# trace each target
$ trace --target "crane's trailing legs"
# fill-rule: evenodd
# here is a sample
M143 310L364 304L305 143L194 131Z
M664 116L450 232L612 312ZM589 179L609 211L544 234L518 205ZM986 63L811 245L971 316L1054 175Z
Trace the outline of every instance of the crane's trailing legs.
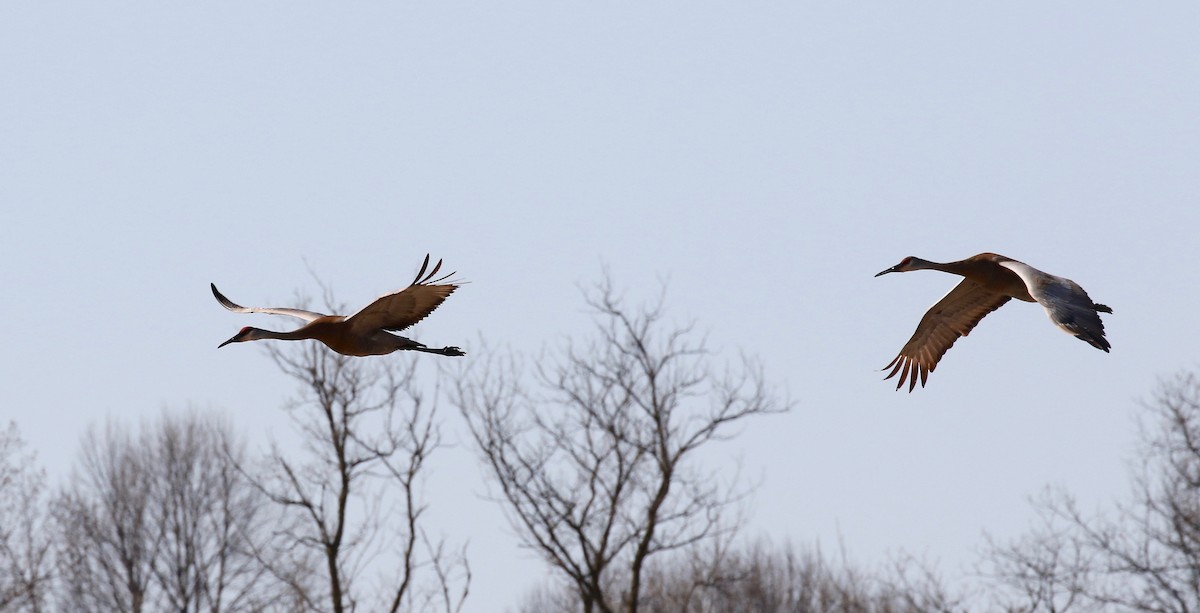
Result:
M467 354L458 347L453 346L449 346L441 348L430 348L421 344L421 346L409 348L410 350L456 357L464 356Z

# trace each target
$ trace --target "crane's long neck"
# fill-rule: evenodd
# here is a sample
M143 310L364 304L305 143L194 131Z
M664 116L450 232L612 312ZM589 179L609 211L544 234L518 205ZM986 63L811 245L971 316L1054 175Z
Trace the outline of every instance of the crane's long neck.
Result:
M953 262L943 263L929 261L913 257L908 266L909 270L935 270L962 276L966 276L974 270L970 262L963 260Z
M977 256L968 259L944 263L926 261L914 257L908 266L909 270L918 270L922 269L935 270L961 276L979 283L993 291L1001 293L1026 301L1032 301L1028 294L1024 284L1018 276L1003 268L998 266L990 259L982 259Z
M303 340L312 338L312 336L307 334L302 333L304 328L290 331L280 332L269 330L254 328L254 333L253 338L247 340L261 340L265 339L282 340Z

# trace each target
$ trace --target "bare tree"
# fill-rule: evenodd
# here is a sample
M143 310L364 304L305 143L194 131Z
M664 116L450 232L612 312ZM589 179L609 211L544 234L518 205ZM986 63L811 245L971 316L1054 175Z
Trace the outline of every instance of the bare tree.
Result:
M896 559L894 569L866 570L851 565L843 556L841 560L830 559L818 547L799 551L789 544L774 546L762 540L738 547L703 548L695 551L682 550L658 558L647 565L641 610L648 613L722 613L732 611L748 613L819 613L830 611L865 613L921 613L963 610L962 597L951 593L936 575L923 564L908 558ZM521 613L560 613L579 609L571 604L570 592L552 584L529 594L520 609Z
M150 525L150 465L128 431L110 422L101 436L93 426L84 436L79 459L70 484L58 497L55 507L55 516L60 536L57 569L62 582L58 601L67 610L136 613L144 610L150 589L152 556L157 547L155 530Z
M757 364L743 357L740 368L717 371L711 364L713 356L691 326L672 327L665 322L661 295L655 305L635 311L624 305L607 280L585 297L596 316L596 339L584 344L567 343L557 361L534 368L537 393L527 389L520 363L510 356L467 371L459 378L453 396L465 418L513 524L525 545L535 550L568 581L585 612L637 611L641 605L645 565L654 555L718 538L736 527L738 521L729 514L746 489L733 484L723 486L716 472L701 470L693 457L707 443L731 436L734 426L744 418L786 410L788 405L773 398Z
M1027 533L1008 543L1001 542L986 534L987 567L983 574L991 578L1001 587L993 596L1003 610L1056 613L1094 608L1087 598L1087 590L1094 580L1094 553L1079 536L1069 522L1065 522L1056 508L1060 501L1066 508L1075 509L1075 503L1064 491L1047 489L1034 503L1037 521Z
M989 574L999 587L1008 610L1053 611L1111 609L1164 612L1191 612L1200 610L1200 379L1194 374L1184 374L1162 386L1148 407L1152 421L1142 423L1139 462L1133 471L1131 500L1117 504L1112 514L1089 514L1082 511L1070 494L1062 491L1050 492L1035 503L1042 523L1025 536L1006 544L993 542L988 554Z
M183 420L164 419L146 438L155 465L151 491L153 523L158 533L157 548L151 569L167 609L180 612L260 609L274 601L265 570L254 557L254 540L262 537L265 522L272 520L263 509L263 499L238 470L237 463L245 460L245 450L241 441L235 441L227 422L194 414Z
M269 471L257 482L260 489L290 517L280 528L270 554L261 556L279 577L292 584L292 601L297 609L340 612L353 610L392 611L440 608L452 613L462 607L469 585L469 572L464 549L449 551L444 540L429 538L420 523L428 504L420 498L421 483L429 456L440 444L435 403L427 401L415 378L416 362L411 360L363 359L336 354L315 343L267 348L281 370L300 383L300 395L288 408L302 438L303 457L294 460L276 446L271 453ZM319 560L325 587L290 579L287 568L309 555ZM373 577L375 586L363 585L367 569L390 569ZM281 550L292 553L291 561L281 569L275 563Z
M269 578L255 559L252 541L262 530L261 498L237 470L236 463L244 460L244 450L225 421L191 412L181 415L165 413L154 426L144 426L137 438L121 425L109 422L102 435L92 428L84 438L79 463L69 486L58 497L55 516L59 530L59 607L75 611L176 611L180 613L261 610L275 602Z
M34 453L25 453L25 443L20 437L15 423L10 423L7 429L0 433L0 611L18 610L35 612L43 610L46 606L52 574L51 569L51 541L46 529L45 472L38 467Z

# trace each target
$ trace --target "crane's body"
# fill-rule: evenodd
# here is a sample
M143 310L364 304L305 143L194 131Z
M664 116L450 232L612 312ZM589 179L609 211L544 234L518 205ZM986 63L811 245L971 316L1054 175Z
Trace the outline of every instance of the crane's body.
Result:
M1099 313L1113 313L1109 307L1093 302L1082 287L1069 279L1050 274L1008 257L992 253L982 253L967 259L945 263L937 263L909 256L896 265L875 275L916 270L936 270L962 276L963 280L925 313L913 335L894 360L884 368L893 368L885 380L899 374L898 390L908 381L910 392L914 389L919 377L922 387L941 358L959 337L967 335L982 318L1012 299L1041 303L1053 323L1062 330L1108 353L1110 348Z
M426 276L429 259L427 255L419 273L411 285L398 292L382 296L351 316L329 315L295 308L245 307L235 304L218 291L214 284L210 284L213 295L222 306L231 311L242 313L260 313L290 316L306 321L305 325L295 330L280 332L245 326L233 337L218 346L222 347L230 343L269 339L280 340L317 340L337 353L352 356L384 355L399 350L411 350L450 356L461 356L466 354L457 347L431 348L411 339L392 333L403 330L418 322L438 307L459 286L453 283L441 283L454 273L433 280L443 263L439 260L432 271Z
M346 316L323 316L296 330L280 332L249 327L243 329L239 334L240 338L236 337L227 341L220 346L233 342L270 339L279 340L316 340L326 345L335 352L351 356L384 355L399 350L414 350L446 354L444 350L431 349L413 340L381 330L377 330L366 335L351 335L346 333Z

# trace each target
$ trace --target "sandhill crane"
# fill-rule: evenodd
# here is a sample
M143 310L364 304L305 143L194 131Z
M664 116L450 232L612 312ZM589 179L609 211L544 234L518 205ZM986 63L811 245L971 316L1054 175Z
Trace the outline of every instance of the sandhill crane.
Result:
M384 355L399 350L411 350L450 356L462 356L466 353L457 347L431 348L410 339L391 333L403 330L420 321L439 306L458 286L452 283L439 284L455 273L433 279L442 266L442 260L438 261L433 270L425 275L430 260L428 254L419 272L411 285L398 292L382 296L351 316L329 315L292 308L243 307L232 302L219 292L214 283L209 285L217 301L228 310L241 313L260 313L292 316L305 321L307 325L289 332L277 332L244 326L234 337L218 345L266 339L291 340L313 339L323 343L336 352L352 356Z
M1104 327L1098 313L1113 313L1110 307L1093 302L1084 290L1073 281L1043 272L1016 260L993 253L982 253L963 260L946 263L937 263L910 256L905 258L898 264L875 275L918 270L936 270L963 276L963 280L925 313L912 336L895 359L883 369L893 368L884 380L900 374L896 389L900 389L908 378L910 393L915 387L919 376L922 387L942 356L960 336L966 336L982 318L1013 298L1028 302L1038 302L1043 306L1052 322L1061 329L1105 352L1109 352L1111 346L1104 335Z

